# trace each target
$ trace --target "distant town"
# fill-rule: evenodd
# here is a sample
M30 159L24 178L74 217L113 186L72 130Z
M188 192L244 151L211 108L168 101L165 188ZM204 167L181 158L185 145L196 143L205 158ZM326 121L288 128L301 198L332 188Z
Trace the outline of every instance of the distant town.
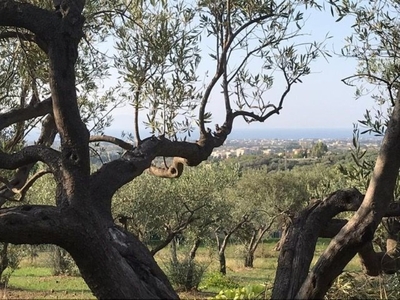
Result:
M309 138L305 139L239 139L227 140L224 145L214 150L211 156L214 158L225 159L223 158L238 157L247 154L259 154L284 156L288 158L302 158L306 156L316 143L321 142L327 146L328 152L341 152L349 150L353 145L352 138L329 138L323 139ZM359 140L361 147L367 149L378 149L382 140L375 137L370 138L364 138Z
M312 138L290 139L280 138L272 139L268 138L262 139L241 139L228 139L223 146L215 149L211 155L210 160L223 160L229 158L239 157L245 155L258 155L268 157L281 157L287 159L300 160L306 158L314 158L312 151L318 143L326 146L326 150L324 154L333 154L346 152L354 148L352 138ZM92 163L97 164L101 164L117 158L125 151L115 145L107 143L100 143L101 150L96 152L92 159ZM378 150L382 139L375 137L364 137L359 140L361 149ZM101 152L101 160L99 155Z

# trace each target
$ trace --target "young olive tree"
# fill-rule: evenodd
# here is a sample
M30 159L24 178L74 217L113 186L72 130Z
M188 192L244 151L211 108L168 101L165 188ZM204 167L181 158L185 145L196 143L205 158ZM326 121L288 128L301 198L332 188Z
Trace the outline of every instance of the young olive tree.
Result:
M26 1L0 0L1 102L0 129L6 131L28 123L37 125L42 132L36 142L11 152L2 147L0 153L0 168L13 171L2 183L0 199L3 204L15 197L21 201L12 207L0 209L0 241L18 244L55 244L69 252L78 266L82 276L97 298L177 298L177 294L147 248L132 234L114 222L111 209L113 196L119 189L148 170L156 176L174 178L181 176L184 166L196 166L209 157L213 149L222 145L231 132L236 119L241 116L248 122L258 121L263 122L282 109L285 98L295 84L310 72L309 64L322 53L321 44L313 43L296 45L296 39L303 24L302 6L318 6L312 1L234 1L200 1L186 6L184 2L152 1L90 1L76 0L46 1L30 0ZM107 109L121 99L133 105L134 144L113 137L101 135L102 131L92 123L108 125ZM46 166L38 172L50 172L57 184L53 205L25 204L22 198L35 181L38 161ZM101 141L114 143L126 151L119 157L92 171L90 163L90 143ZM102 97L99 92L111 59L122 75L119 86ZM212 93L222 92L219 111L224 113L222 124L213 131L205 126L213 120L207 108ZM267 92L272 88L275 76L280 76L286 82L280 97L267 100ZM205 78L204 86L198 84L197 65L209 54L214 61L205 65L210 78ZM197 141L183 141L178 139L177 133L191 130L193 125L199 128ZM102 54L104 43L109 44L116 41L114 56ZM150 135L142 139L138 126L143 119L150 130ZM51 147L57 134L60 140L60 148ZM156 164L158 158L171 158L162 165ZM211 44L213 53L204 53ZM28 63L21 58L31 58ZM252 65L257 60L257 69Z
M282 171L267 173L267 170L250 170L245 172L240 180L232 191L234 196L242 204L236 208L244 212L245 210L250 217L249 221L244 224L243 228L244 232L240 236L245 245L244 262L244 267L253 267L254 257L255 252L259 244L267 232L280 227L284 222L286 218L302 207L310 197L307 191L306 185L300 179L299 175L292 172Z
M339 13L339 20L348 16L354 17L353 33L347 40L349 45L343 50L343 54L357 59L359 63L356 74L344 79L345 83L353 85L360 79L363 83L356 91L356 97L369 95L377 101L378 108L374 114L368 109L361 124L366 127L365 131L384 136L379 153L372 172L365 172L370 163L362 159L364 154L357 152L357 142L353 142L356 149L353 155L355 161L363 171L349 175L359 175L361 184L368 183L364 196L357 189L340 190L330 195L323 201L315 201L304 210L298 213L290 229L280 254L272 298L320 299L324 297L334 280L357 253L367 275L378 276L383 273L390 274L400 270L396 261L399 257L398 250L398 242L400 206L398 201L395 201L396 185L399 173L400 161L400 99L399 87L400 69L399 61L400 49L399 23L397 17L400 12L398 1L336 1L332 0L332 13ZM388 232L386 250L378 252L374 249L372 242L377 228L382 220ZM309 270L318 236L330 237L332 240L313 268ZM349 220L333 219L337 214L344 211L356 211Z

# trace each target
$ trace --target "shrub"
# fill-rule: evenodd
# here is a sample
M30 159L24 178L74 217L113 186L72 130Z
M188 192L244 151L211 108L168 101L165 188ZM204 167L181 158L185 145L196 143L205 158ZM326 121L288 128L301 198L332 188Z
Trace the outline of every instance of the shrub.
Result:
M207 266L199 264L193 260L184 258L186 259L180 260L170 260L165 266L166 273L171 283L179 290L188 290L197 289L204 275Z
M202 282L201 290L202 289L206 289L212 287L220 289L227 289L238 288L239 284L227 276L217 271L215 271L207 274Z
M261 284L257 284L259 285L248 285L244 287L240 288L232 289L228 289L220 291L213 299L235 299L233 300L240 299L264 299L265 290L265 286Z

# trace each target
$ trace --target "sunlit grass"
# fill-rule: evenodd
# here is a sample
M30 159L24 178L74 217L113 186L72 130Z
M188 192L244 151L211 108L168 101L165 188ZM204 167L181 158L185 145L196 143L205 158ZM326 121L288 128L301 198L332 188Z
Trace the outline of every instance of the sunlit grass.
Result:
M4 298L15 298L15 297L28 299L93 299L95 298L84 281L81 277L65 276L52 276L52 269L48 266L50 265L48 253L42 251L39 256L32 261L29 259L25 259L21 262L20 267L13 272L9 280L7 289L3 290Z

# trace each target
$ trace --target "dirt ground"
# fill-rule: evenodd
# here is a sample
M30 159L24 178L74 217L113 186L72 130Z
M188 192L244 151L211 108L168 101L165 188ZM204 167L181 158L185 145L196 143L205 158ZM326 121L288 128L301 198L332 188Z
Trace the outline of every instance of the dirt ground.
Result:
M84 295L82 294L63 292L58 292L52 291L48 292L28 291L21 290L15 289L4 289L0 291L0 299L83 299L88 298L87 294ZM198 291L191 291L189 292L180 292L179 295L181 299L196 300L204 299L208 299L214 297L215 293L204 292ZM91 299L95 299L92 295Z
M0 292L1 299L82 299L83 294L70 293L70 294L66 292L48 292L28 291L12 289L6 289L1 291ZM87 295L85 295L84 298L86 297L87 299Z

